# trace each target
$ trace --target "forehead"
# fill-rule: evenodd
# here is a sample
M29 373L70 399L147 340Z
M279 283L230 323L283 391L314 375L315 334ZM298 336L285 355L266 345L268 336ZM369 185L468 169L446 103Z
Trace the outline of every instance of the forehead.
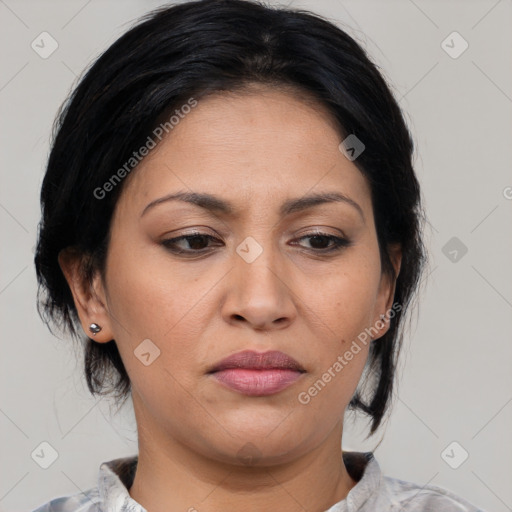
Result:
M342 138L336 122L324 106L310 98L295 95L290 91L281 91L266 87L240 93L225 93L212 95L198 101L196 106L181 116L172 129L141 162L132 175L121 198L142 211L148 202L180 190L214 194L224 197L237 209L264 208L285 197L300 197L309 192L335 191L350 197L367 209L371 207L369 186L360 170L340 152L338 147Z

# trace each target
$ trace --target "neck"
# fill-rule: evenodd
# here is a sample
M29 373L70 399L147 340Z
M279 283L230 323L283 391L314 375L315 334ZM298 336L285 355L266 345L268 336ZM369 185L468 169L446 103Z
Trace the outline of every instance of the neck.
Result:
M299 458L284 464L264 466L242 466L238 464L231 464L205 457L176 440L139 428L139 455L137 468L133 484L129 490L131 497L152 512L167 512L173 510L216 512L234 509L244 509L261 512L279 508L280 512L324 511L345 498L350 490L358 482L349 475L343 460L341 448L342 422L340 422L321 445Z

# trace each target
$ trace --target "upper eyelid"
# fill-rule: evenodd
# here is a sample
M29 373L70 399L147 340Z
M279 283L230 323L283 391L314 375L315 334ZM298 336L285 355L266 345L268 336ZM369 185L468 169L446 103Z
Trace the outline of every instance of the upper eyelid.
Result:
M303 233L296 237L298 239L305 237L311 237L317 235L325 236L329 236L348 239L348 237L342 232L335 234L331 233L326 230L324 230L317 228L310 231ZM216 234L214 235L208 232L206 232L199 230L194 231L181 233L175 236L169 237L163 240L173 240L196 236L203 236L213 238L217 238L221 235Z

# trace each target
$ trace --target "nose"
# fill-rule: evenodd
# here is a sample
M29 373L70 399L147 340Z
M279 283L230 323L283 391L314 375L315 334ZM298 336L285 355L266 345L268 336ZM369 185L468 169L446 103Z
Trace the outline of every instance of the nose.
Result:
M279 255L278 251L265 247L259 256L250 263L234 251L233 260L234 269L228 274L227 295L222 307L222 315L227 322L233 325L245 325L255 330L268 331L285 328L293 322L297 314L292 291L293 285L284 264L283 257Z

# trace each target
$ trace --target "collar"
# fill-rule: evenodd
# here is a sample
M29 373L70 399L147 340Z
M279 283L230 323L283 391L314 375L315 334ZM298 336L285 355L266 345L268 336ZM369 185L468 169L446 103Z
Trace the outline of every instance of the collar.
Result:
M377 509L374 505L378 499L378 510L387 510L392 504L384 485L382 472L379 465L372 452L343 452L343 459L346 467L351 477L357 480L357 484L350 490L345 499L341 500L325 512L373 512Z
M128 490L132 485L135 475L138 460L138 456L127 457L115 459L101 464L99 472L98 483L103 512L147 512L147 510L130 496Z

